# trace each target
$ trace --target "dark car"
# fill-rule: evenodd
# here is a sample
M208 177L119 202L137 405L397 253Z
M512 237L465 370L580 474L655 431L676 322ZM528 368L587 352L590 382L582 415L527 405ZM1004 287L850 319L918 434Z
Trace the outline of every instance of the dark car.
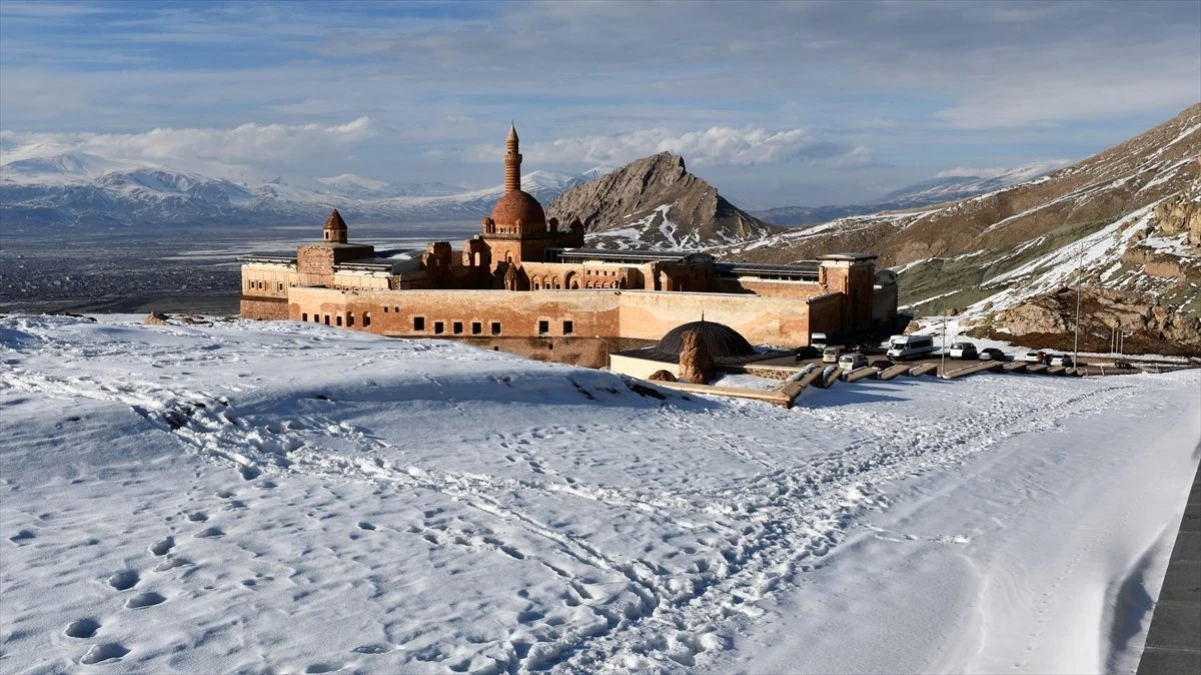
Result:
M881 369L881 370L886 369L892 366L894 362L884 359L878 359L872 361L869 365L874 368Z
M981 349L979 355L979 360L986 361L1003 361L1007 359L1003 351L997 348L990 348Z

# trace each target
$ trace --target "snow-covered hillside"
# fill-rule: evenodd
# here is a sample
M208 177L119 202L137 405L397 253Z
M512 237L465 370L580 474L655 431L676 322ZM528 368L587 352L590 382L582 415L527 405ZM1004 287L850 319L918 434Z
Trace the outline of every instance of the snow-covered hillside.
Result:
M55 148L21 148L6 154L0 169L0 214L9 228L39 231L75 227L84 228L117 227L134 228L172 224L199 225L220 224L291 224L324 219L334 207L353 222L406 222L440 220L470 220L485 217L504 191L501 185L473 191L439 182L396 184L350 174L321 178L267 176L250 167L201 162L199 170L182 170L165 165L109 158L78 152L51 154ZM546 204L566 189L606 172L598 167L578 176L542 170L523 175L523 188Z
M492 672L963 672L1129 671L1136 663L1195 466L1201 408L1198 372L1064 380L1017 375L859 383L805 393L793 411L749 403L655 394L608 373L531 362L446 342L392 340L310 324L221 321L213 325L143 327L132 317L77 318L10 316L0 319L1 474L0 479L0 669L6 672Z

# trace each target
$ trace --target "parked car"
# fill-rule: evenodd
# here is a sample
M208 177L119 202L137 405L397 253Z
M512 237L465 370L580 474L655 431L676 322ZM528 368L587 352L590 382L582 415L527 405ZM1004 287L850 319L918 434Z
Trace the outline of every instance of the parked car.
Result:
M1050 365L1053 366L1072 367L1075 365L1071 356L1066 354L1064 355L1050 355Z
M868 362L865 355L858 353L849 353L841 355L838 361L839 367L845 371L850 371L867 366Z
M954 342L950 348L948 354L951 358L962 359L970 359L974 360L978 358L978 354L976 346L970 342Z
M1035 364L1044 362L1044 355L1042 352L1034 351L1027 351L1022 356L1022 361Z
M810 345L820 350L824 350L828 345L827 333L821 332L811 333L810 340Z
M1007 359L1003 351L997 348L990 348L981 349L979 355L979 360L986 361L1003 361Z
M826 347L822 353L822 362L831 364L838 363L839 358L842 354L842 350L841 347L834 346L830 347Z
M882 370L892 367L894 365L892 361L885 359L877 359L870 362L868 366Z

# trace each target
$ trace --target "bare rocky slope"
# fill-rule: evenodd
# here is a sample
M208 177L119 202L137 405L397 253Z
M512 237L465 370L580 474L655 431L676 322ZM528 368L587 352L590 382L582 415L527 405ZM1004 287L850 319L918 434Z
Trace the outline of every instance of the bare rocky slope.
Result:
M788 262L840 251L868 251L880 255L879 264L900 270L901 302L917 313L963 312L978 323L980 332L1019 335L1036 333L1027 319L1059 305L1062 289L1080 284L1102 304L1121 304L1147 319L1141 323L1107 320L1100 310L1083 318L1081 325L1107 343L1116 323L1138 333L1146 350L1201 353L1201 159L1201 103L1153 129L1076 164L1035 179L985 195L918 209L843 218L803 230L775 235L749 245L726 246L719 252L728 257L758 262Z
M653 156L637 160L613 172L563 192L547 208L548 215L568 222L577 216L586 226L590 245L613 248L685 249L752 241L782 232L782 228L766 223L742 211L720 196L717 189L687 171L682 157L663 152Z

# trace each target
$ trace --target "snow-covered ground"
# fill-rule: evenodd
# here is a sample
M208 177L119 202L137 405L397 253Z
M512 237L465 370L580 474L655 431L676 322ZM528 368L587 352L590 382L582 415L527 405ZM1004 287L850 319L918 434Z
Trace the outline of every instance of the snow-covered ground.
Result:
M309 324L226 321L212 326L140 327L136 317L69 318L0 317L0 562L0 669L4 672L642 672L1130 672L1136 662L1201 447L1201 376L1198 372L1071 379L1013 375L859 383L806 392L792 411L751 402L639 394L614 374L526 361L450 343L391 340Z

